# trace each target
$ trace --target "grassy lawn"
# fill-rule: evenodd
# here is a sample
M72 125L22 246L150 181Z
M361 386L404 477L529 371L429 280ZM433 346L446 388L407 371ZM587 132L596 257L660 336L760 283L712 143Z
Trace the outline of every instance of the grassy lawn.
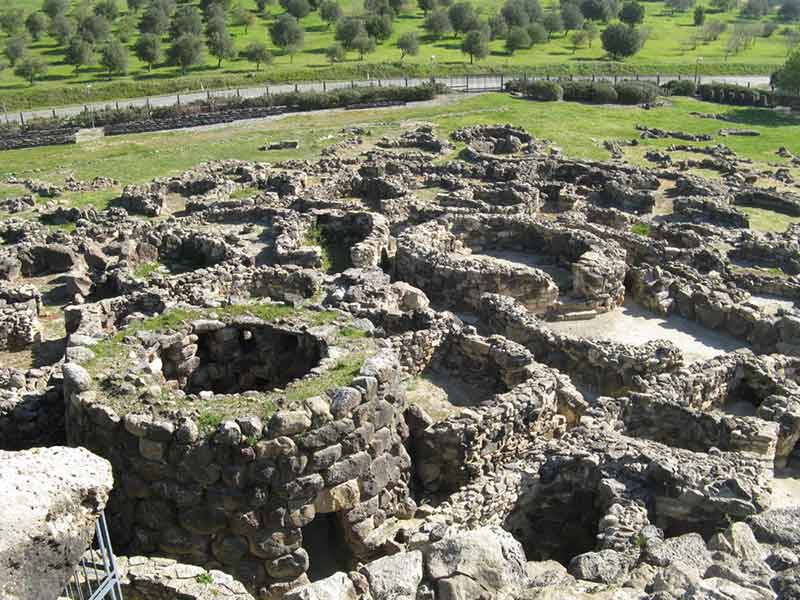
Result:
M750 218L750 228L757 231L781 232L787 229L787 227L793 224L800 223L800 217L795 217L786 215L763 209L750 207L739 207L739 209L748 214Z
M751 158L764 168L770 163L789 166L788 161L774 154L781 145L800 155L800 120L768 110L723 106L685 98L673 98L669 107L647 110L636 107L602 106L567 102L537 103L498 93L446 98L412 107L353 111L339 110L201 129L100 138L81 143L78 148L67 146L26 149L3 152L0 162L0 180L13 173L59 183L70 174L84 180L99 176L114 177L124 184L145 182L159 176L174 174L208 160L232 158L272 162L293 158L317 157L322 149L340 139L337 135L344 126L357 125L370 129L373 139L385 134L396 135L406 122L429 122L436 125L438 134L444 136L461 127L479 124L510 123L526 128L538 138L550 140L568 155L576 158L609 159L609 153L601 146L605 139L631 139L637 137L634 127L639 123L660 128L715 135L710 145L723 142L743 157ZM718 138L718 128L732 124L689 115L692 111L724 113L735 119L737 125L761 131L761 136ZM65 201L74 205L103 208L119 191L67 195ZM667 147L675 140L640 140L640 145L626 149L631 162L644 164L643 155L648 149ZM257 149L267 141L285 139L288 133L300 142L300 149L263 152ZM22 194L22 187L3 186L2 195ZM794 176L800 178L800 170L793 169Z
M723 113L735 119L737 125L761 131L758 137L727 137L721 141L743 156L760 162L789 163L774 153L781 145L800 155L800 120L765 109L731 107L685 98L670 98L671 106L649 110L626 106L602 106L569 102L539 103L494 93L459 97L450 102L434 102L414 107L357 111L337 110L209 128L100 138L81 143L79 153L72 145L4 151L0 163L0 178L13 173L58 182L71 173L81 180L103 175L119 179L122 184L148 181L155 177L179 172L203 161L226 158L271 161L317 156L322 149L337 140L333 136L344 126L357 125L369 128L374 137L393 132L406 120L422 120L435 123L441 136L468 125L508 122L526 128L539 138L549 139L572 157L605 159L609 156L601 142L606 139L630 139L636 137L635 124L714 135L723 126L730 127L730 123L690 116L690 112ZM300 149L263 152L257 149L267 141L285 139L288 132L300 141ZM667 147L675 140L640 140L640 145L631 153L634 159L648 149ZM109 192L76 195L81 204L99 204ZM13 186L4 186L3 194L14 195ZM709 144L721 142L718 137Z
M52 38L46 36L31 46L32 52L49 62L48 77L32 87L16 76L10 68L0 71L0 104L11 110L39 106L68 104L205 88L252 85L264 81L309 80L327 78L375 77L496 71L562 74L604 72L694 73L697 57L703 57L702 70L709 73L769 73L785 60L787 49L783 37L778 31L768 38L759 38L753 47L726 59L725 46L735 24L749 22L740 18L737 11L708 15L707 19L719 19L728 23L728 29L717 41L692 48L688 42L695 32L691 12L668 15L662 2L644 2L649 39L641 52L623 64L608 62L598 38L592 46L573 53L567 36L555 36L550 42L509 55L504 50L504 40L492 41L490 57L473 66L460 51L460 39L452 37L437 41L423 37L423 15L414 4L394 21L394 34L361 62L353 51L344 63L330 66L323 51L333 42L333 28L328 29L315 11L301 21L306 31L304 48L294 58L283 56L277 49L275 62L258 73L244 60L228 61L218 70L215 58L207 55L205 64L195 67L187 76L181 76L174 67L160 65L150 74L131 52L129 75L109 81L99 66L86 68L76 75L72 66L63 63L63 51ZM268 26L283 9L272 7L270 15L257 15L256 24L245 33L241 26L229 26L240 50L253 40L269 41ZM397 38L407 31L418 31L423 38L419 54L400 63L400 52L396 47ZM28 13L38 8L40 0L0 0L0 11L12 9ZM485 0L474 4L483 17L487 17L498 10L502 0ZM361 14L360 0L345 0L341 6L346 14ZM256 13L254 0L241 0L244 6ZM5 36L0 33L0 45L5 44ZM541 3L546 7L552 3L546 0Z

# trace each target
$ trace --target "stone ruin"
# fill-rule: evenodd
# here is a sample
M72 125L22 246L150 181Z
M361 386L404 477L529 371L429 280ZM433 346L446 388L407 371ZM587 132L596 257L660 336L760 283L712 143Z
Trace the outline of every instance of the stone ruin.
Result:
M127 597L138 599L230 597L239 600L407 600L576 598L602 600L792 599L800 595L800 226L776 234L752 231L744 206L792 214L799 202L793 194L753 187L752 167L722 146L703 152L699 163L724 175L713 180L686 172L695 164L660 155L655 168L566 158L548 143L510 125L469 127L446 138L424 125L373 141L364 130L344 130L316 160L263 163L223 160L125 189L107 211L60 212L75 232L12 217L0 223L0 348L11 361L0 372L0 445L7 450L66 444L91 450L114 473L105 508ZM687 134L642 128L641 135L698 141ZM63 315L63 338L52 338L54 306ZM30 180L26 187L44 193L59 186ZM27 368L9 365L29 355L39 362Z

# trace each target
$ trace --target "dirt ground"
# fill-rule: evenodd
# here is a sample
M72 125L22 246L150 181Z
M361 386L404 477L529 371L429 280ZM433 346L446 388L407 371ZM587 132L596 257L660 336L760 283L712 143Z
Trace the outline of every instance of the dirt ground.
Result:
M652 340L663 339L671 341L682 351L687 362L694 362L707 359L728 352L747 347L746 343L740 341L730 336L710 330L696 323L679 316L662 317L652 314L630 301L626 301L622 307L588 320L553 322L547 324L552 330L562 333L592 338L599 338L629 344L643 344Z

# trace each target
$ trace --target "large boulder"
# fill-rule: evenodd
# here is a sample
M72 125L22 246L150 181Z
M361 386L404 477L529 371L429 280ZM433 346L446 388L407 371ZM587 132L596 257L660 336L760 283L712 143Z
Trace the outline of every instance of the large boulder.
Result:
M455 528L450 528L442 539L432 544L424 550L428 575L436 584L440 597L464 598L473 597L476 591L488 595L495 594L505 588L520 584L526 580L526 558L521 545L511 534L496 526L492 526L470 531L461 531Z
M768 510L751 518L749 524L757 540L767 544L776 544L789 547L800 546L800 505L790 507Z
M417 591L423 576L423 568L422 553L418 551L406 552L381 558L366 565L362 570L369 582L372 595L375 600L414 600L417 595Z
M607 584L617 582L627 575L630 564L629 560L622 554L614 550L607 549L596 552L587 552L574 557L569 563L569 572L578 579Z
M0 556L0 598L8 600L57 597L93 538L96 521L104 507L113 484L111 464L82 448L51 447L18 452L0 452Z
M330 576L310 584L299 587L285 594L282 600L358 600L359 595L351 580L346 573L338 572Z

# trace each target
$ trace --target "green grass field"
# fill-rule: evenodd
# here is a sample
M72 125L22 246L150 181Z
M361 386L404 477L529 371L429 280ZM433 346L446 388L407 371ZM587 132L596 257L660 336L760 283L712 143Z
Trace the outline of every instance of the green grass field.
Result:
M395 19L393 36L360 62L356 52L350 52L345 62L332 66L328 64L323 50L333 43L333 29L328 29L315 11L301 21L306 31L304 48L292 59L277 52L274 63L255 74L252 65L242 59L226 62L220 69L212 56L183 77L171 66L159 66L151 72L131 54L129 75L109 81L99 66L84 68L76 75L72 66L63 63L63 51L52 38L46 37L31 45L31 51L49 62L47 78L31 87L8 68L0 72L0 104L12 109L86 102L196 89L251 85L264 81L276 81L421 75L495 71L561 74L589 74L593 72L694 73L698 57L702 57L701 71L707 73L769 73L784 61L787 53L785 38L778 30L768 38L758 38L753 47L726 59L725 48L735 24L751 22L739 17L738 11L708 15L707 19L719 19L728 23L728 29L717 41L692 48L688 42L697 30L692 24L692 11L667 15L663 2L645 2L646 16L644 26L649 30L649 37L641 52L623 63L613 63L607 60L599 39L592 46L573 53L567 35L555 36L550 42L508 55L504 50L504 40L492 41L490 57L473 66L460 50L460 39L453 37L434 42L424 37L423 14L414 5ZM253 40L269 41L268 26L283 9L273 6L270 16L259 15L246 35L242 27L229 27L240 50ZM402 62L396 44L398 37L408 31L418 31L423 39L419 54ZM40 0L0 0L0 11L14 9L28 13L39 8ZM502 0L485 0L474 4L484 18L497 11ZM342 6L346 14L361 14L360 0L345 0ZM244 6L256 13L254 0L242 0ZM0 46L6 38L0 33Z
M427 122L434 124L438 134L444 136L464 125L510 123L524 127L540 139L548 139L570 157L608 160L609 154L602 144L606 139L631 139L636 137L635 125L639 123L661 128L715 135L710 144L725 143L743 157L751 158L759 167L770 168L768 164L789 166L788 161L774 154L779 147L786 146L793 153L800 154L800 119L781 115L770 110L722 106L684 98L673 98L669 107L647 110L636 107L602 106L566 102L540 103L510 97L504 94L483 94L474 96L442 99L421 105L394 109L350 111L340 110L307 114L269 121L246 122L224 127L100 138L73 146L36 148L3 152L0 158L0 181L11 174L33 177L59 183L70 174L84 180L103 175L116 178L123 183L142 183L157 177L178 173L207 160L231 158L266 161L316 157L324 148L340 139L337 135L344 126L357 125L367 128L373 140L384 134L394 135L412 123ZM759 130L760 137L716 137L722 122L691 116L692 111L724 113L734 119L737 126ZM120 189L86 194L67 195L63 200L66 204L103 208L119 193ZM666 147L675 140L648 140L626 149L630 162L646 164L642 157L646 150ZM302 143L299 150L262 152L257 149L267 141L285 139L288 132ZM782 229L789 223L785 220L769 221L768 215L758 215L759 228ZM21 188L0 184L0 198L21 194ZM800 179L800 168L790 168L794 177Z

